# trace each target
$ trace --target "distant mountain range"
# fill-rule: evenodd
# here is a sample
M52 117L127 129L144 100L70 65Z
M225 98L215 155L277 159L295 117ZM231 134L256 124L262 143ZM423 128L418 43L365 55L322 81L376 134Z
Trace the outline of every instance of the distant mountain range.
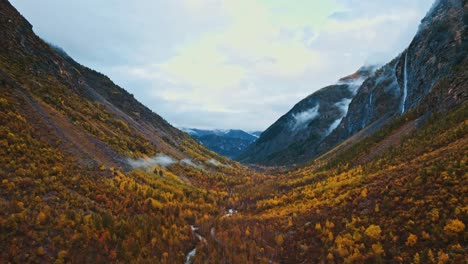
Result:
M239 154L245 151L248 146L249 146L259 138L262 133L261 131L247 132L242 130L236 129L231 129L223 130L225 129L205 130L193 128L181 128L181 130L187 133L193 137L209 149L221 155L228 157L232 159L236 158Z

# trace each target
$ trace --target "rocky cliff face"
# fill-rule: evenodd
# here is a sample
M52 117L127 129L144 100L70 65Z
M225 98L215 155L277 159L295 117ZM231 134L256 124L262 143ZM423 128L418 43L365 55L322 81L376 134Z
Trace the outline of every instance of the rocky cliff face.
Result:
M340 79L337 84L326 87L312 94L298 103L287 113L265 131L257 141L253 144L242 154L237 159L243 162L252 163L276 164L282 161L294 162L297 157L302 155L306 152L306 148L313 147L317 145L325 138L338 126L348 110L349 105L363 81L374 73L375 67L374 66L363 67L353 74Z
M394 118L418 107L423 107L424 100L431 92L436 84L450 76L457 67L464 63L467 53L467 42L466 3L460 0L443 0L435 3L433 7L422 21L418 32L408 48L395 59L377 71L375 75L364 82L355 98L350 105L349 112L337 129L319 147L314 154L324 151L348 138L364 128L370 127L369 132L374 131ZM437 111L466 101L466 84L458 86L450 92L456 97L444 106L442 105L435 106L427 111ZM442 97L452 97L448 94L443 94Z
M249 163L278 164L290 164L294 162L305 162L337 145L366 127L366 133L370 134L397 117L415 108L424 108L426 112L444 110L467 100L467 85L460 73L466 69L466 56L468 48L466 39L467 33L467 2L462 0L441 0L436 2L422 22L418 32L407 49L393 60L373 73L356 89L357 93L349 103L349 109L336 126L336 129L325 130L326 126L330 126L331 122L320 122L330 116L330 112L318 111L313 122L308 122L299 136L293 131L289 133L284 129L298 111L297 106L304 104L309 97L305 99L268 129L257 142L242 155L241 161ZM336 93L345 98L350 99L349 95L341 94L339 89L331 89L327 87L317 93ZM444 82L451 89L432 89ZM308 106L320 107L325 104L313 100ZM331 113L332 119L338 120L339 115ZM438 97L441 104L433 104ZM432 107L428 107L428 101L432 101ZM334 105L338 102L331 100ZM437 90L437 97L433 96Z

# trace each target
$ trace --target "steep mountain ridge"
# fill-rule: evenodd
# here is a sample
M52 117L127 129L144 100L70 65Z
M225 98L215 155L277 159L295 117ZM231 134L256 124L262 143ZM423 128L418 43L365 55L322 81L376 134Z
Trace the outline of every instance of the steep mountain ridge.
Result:
M429 96L435 86L441 81L452 82L455 69L466 62L468 42L466 38L468 34L465 14L467 6L460 0L451 0L447 1L437 1L432 9L424 19L417 34L407 49L396 58L377 72L375 76L366 80L360 88L358 93L350 105L349 113L338 127L315 151L314 155L327 150L332 146L338 144L369 125L374 131L398 116L414 108L421 107L431 112L445 110L466 101L468 97L466 83L460 83L451 89L443 91L438 97L449 99L444 103L428 108L424 99Z
M435 105L429 109L425 105L427 96L432 97L433 88L441 82L453 82L455 77L452 73L459 67L465 63L468 46L466 38L467 32L466 1L458 0L437 1L431 10L423 20L418 32L409 46L404 52L369 76L357 89L357 93L350 102L347 113L331 132L324 137L299 138L293 133L286 133L279 139L274 139L270 134L276 130L270 129L265 132L253 146L240 156L239 161L246 163L257 163L271 165L281 165L306 162L339 144L358 132L366 128L368 136L395 118L416 107L424 107L428 111L440 111L448 109L467 100L467 91L466 82L458 80L458 84L447 90L437 92L438 98L447 98L443 104ZM308 134L321 128L317 122L311 122L307 130ZM290 147L280 150L269 147L286 143ZM327 118L326 114L321 113L315 118L320 119ZM283 123L281 117L271 128L275 128L277 123ZM270 143L262 145L266 140Z
M93 153L99 147L102 159L98 161L105 165L129 167L125 159L150 156L161 152L179 159L186 158L208 160L216 156L184 133L173 127L162 118L141 104L130 94L103 75L79 64L63 52L58 51L43 41L33 33L31 25L16 12L6 0L0 4L0 44L3 48L0 52L0 69L3 82L7 82L27 98L26 103L42 114L30 122L42 120L45 125L44 133L52 132L59 138L63 138L65 143L61 145L70 155L75 155L77 149L81 152ZM89 158L85 163L96 164L95 159ZM79 141L73 143L78 134L82 135ZM77 159L86 158L81 156Z
M101 263L124 262L182 263L198 241L191 233L189 225L212 221L214 216L224 214L229 186L239 184L238 175L245 170L237 164L207 149L185 133L173 127L162 118L141 104L130 94L115 84L108 78L73 61L69 56L46 43L33 33L32 27L7 0L0 0L0 244L0 263Z
M247 163L254 163L256 162L270 165L280 163L293 163L296 158L304 153L304 146L313 147L319 143L335 129L346 114L350 103L352 99L356 94L357 90L363 81L373 74L376 69L376 66L367 66L361 68L355 73L340 79L337 84L325 87L310 95L295 105L289 112L284 115L264 132L255 143L251 145L248 149L237 158L240 161Z

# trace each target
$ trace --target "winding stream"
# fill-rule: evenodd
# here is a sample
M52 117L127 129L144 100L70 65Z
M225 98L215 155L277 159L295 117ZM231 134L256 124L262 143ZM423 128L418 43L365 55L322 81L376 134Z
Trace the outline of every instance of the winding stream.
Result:
M202 236L199 233L195 232L199 229L195 226L191 225L191 230L192 232L199 241L200 242L206 245L207 244L207 240ZM191 264L196 254L196 247L195 247L187 254L185 264Z
M196 253L196 248L195 248L191 250L187 255L186 259L185 264L191 264L194 257L195 257Z
M199 242L207 246L208 244L207 240L201 235L197 232L198 228L194 225L190 225L191 230L193 235L197 238ZM196 246L187 254L185 264L192 264L194 258L196 254ZM228 210L226 214L221 217L221 218L230 217L233 215L238 213L238 211L232 208ZM214 227L211 227L210 232L211 237L218 243L221 243L216 236Z

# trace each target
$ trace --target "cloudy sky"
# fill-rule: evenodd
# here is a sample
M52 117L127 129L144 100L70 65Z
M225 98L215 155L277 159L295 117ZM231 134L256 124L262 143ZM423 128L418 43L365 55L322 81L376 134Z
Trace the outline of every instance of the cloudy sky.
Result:
M180 0L86 0L74 1L52 0L10 0L17 9L33 24L35 32L44 39L61 47L80 63L104 73L150 108L178 127L213 128L239 128L249 130L264 130L304 97L326 85L335 83L340 77L350 74L364 64L383 63L396 56L408 45L416 32L420 21L432 5L433 0Z

